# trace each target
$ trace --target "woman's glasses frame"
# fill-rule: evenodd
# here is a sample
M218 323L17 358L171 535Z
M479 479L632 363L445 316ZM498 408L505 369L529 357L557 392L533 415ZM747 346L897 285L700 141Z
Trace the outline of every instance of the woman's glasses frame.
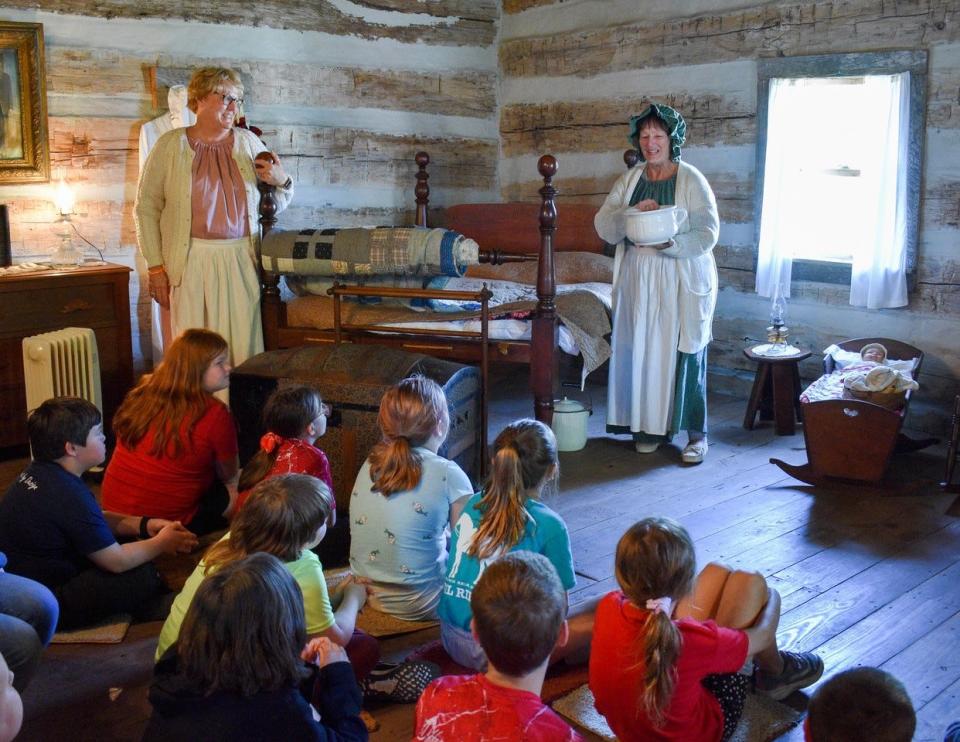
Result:
M238 108L244 105L244 100L242 97L238 97L218 91L213 92L220 97L221 97L224 107L228 107L232 104L236 104Z

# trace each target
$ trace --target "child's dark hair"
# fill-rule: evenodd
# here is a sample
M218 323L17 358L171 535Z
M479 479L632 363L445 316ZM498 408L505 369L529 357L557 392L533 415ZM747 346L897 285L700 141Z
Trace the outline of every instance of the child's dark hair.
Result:
M567 612L566 594L555 568L545 556L521 550L509 553L488 565L472 590L471 605L475 629L490 664L499 671L512 677L524 676L540 666L553 650Z
M203 559L208 575L231 563L257 552L266 552L286 562L296 561L322 525L330 520L334 507L332 494L324 482L313 476L301 474L285 474L263 480L256 486L245 504L231 522L229 537L213 545Z
M476 532L467 550L468 554L482 560L508 550L519 542L529 517L525 509L526 493L539 485L558 462L556 440L552 430L541 422L531 419L521 419L510 424L498 435L493 445L494 451L489 479L477 506L482 515Z
M835 675L819 687L809 702L807 723L810 739L814 742L908 742L913 739L916 723L916 715L910 699L903 685L889 673L873 667L858 667Z
M266 553L257 553L228 565L206 577L200 585L187 611L177 643L177 651L184 673L207 695L220 691L234 692L249 698L258 693L298 685L306 673L299 656L306 639L303 598L299 586L277 558Z
M369 456L371 478L374 490L386 497L394 493L412 489L420 483L422 461L419 453L413 449L427 442L437 431L439 426L445 430L449 427L449 416L445 394L439 384L423 375L415 375L403 380L386 392L381 400L378 417L378 424L382 433L382 440L374 446Z
M679 524L667 518L647 518L636 523L627 530L618 542L615 559L615 576L622 591L637 608L645 609L647 600L668 597L676 601L690 593L694 584L696 565L694 546L687 531ZM681 636L670 616L661 611L650 611L644 633L636 652L638 659L643 658L644 672L639 690L641 709L656 726L661 725L675 688L676 676L675 666L681 650Z
M29 414L27 425L33 461L39 462L56 461L65 455L65 446L68 442L80 446L85 445L91 429L102 422L102 415L97 407L85 399L74 397L60 397L47 400Z
M322 409L322 400L318 390L304 385L293 385L276 389L267 400L262 415L263 428L268 432L261 441L261 447L251 458L244 467L238 482L238 489L243 493L265 478L272 468L279 453L279 443L268 435L271 433L283 439L291 439L300 437L310 423L320 416Z

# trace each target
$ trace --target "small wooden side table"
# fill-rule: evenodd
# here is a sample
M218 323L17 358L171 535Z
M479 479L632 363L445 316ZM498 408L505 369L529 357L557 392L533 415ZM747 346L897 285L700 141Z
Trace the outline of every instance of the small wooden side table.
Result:
M773 419L776 435L793 435L795 431L795 422L800 420L800 381L798 363L811 356L811 351L804 351L790 356L763 356L753 353L752 348L743 350L744 355L757 363L757 369L744 421L744 427L749 430L753 430L758 412L761 420Z

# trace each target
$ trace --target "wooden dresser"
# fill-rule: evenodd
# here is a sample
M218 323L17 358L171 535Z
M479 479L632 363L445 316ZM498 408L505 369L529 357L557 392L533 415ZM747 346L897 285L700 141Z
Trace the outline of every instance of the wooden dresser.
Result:
M85 327L93 329L97 340L106 431L114 413L133 382L132 346L128 287L130 267L109 264L91 265L69 270L56 270L0 276L0 449L28 444L21 341L24 337L67 327Z

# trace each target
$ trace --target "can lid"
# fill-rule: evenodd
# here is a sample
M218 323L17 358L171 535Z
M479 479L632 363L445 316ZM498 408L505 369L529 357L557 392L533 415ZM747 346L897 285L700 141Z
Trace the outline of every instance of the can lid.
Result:
M562 400L554 400L553 409L554 413L574 413L587 411L587 407L583 404L581 402L564 397Z

